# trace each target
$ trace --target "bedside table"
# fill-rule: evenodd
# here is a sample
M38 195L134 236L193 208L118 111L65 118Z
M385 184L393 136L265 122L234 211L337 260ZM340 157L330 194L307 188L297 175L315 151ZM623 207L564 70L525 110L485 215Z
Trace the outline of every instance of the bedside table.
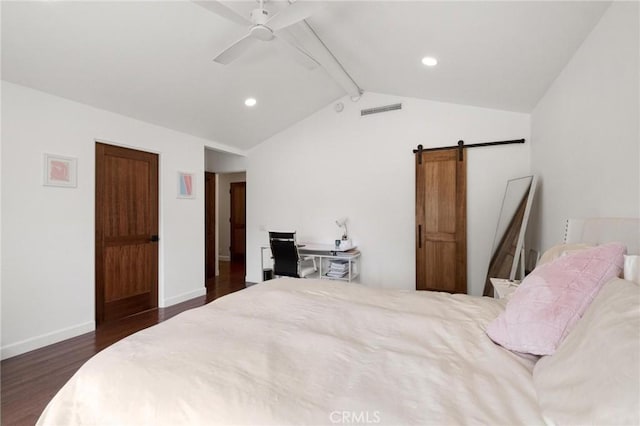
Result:
M490 278L490 281L494 289L494 297L499 299L504 298L514 292L520 283L520 281L516 280L512 281L507 279L495 278Z

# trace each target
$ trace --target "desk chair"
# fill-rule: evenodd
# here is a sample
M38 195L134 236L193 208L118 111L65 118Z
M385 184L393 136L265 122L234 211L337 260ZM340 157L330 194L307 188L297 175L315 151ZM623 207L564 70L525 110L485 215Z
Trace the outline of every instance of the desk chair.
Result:
M279 276L287 276L300 278L304 278L317 271L317 266L313 257L309 257L301 259L299 255L295 232L269 232L269 238L272 255L274 262L274 275Z

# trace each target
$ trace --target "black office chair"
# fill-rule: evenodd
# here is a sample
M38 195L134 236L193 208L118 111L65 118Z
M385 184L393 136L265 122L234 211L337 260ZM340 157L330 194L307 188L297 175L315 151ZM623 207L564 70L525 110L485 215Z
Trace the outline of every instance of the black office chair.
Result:
M269 232L269 238L272 255L274 262L274 275L279 276L287 276L291 277L304 278L317 271L315 259L311 257L307 258L301 259L299 255L295 232Z

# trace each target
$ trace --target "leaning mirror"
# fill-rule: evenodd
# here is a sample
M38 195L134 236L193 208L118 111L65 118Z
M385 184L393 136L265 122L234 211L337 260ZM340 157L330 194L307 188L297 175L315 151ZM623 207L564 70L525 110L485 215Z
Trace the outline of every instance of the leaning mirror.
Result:
M524 241L529 217L536 186L536 176L526 176L519 178L511 179L507 183L502 205L498 219L492 250L492 254L486 279L483 295L488 296L493 296L493 288L490 282L490 278L502 278L511 280L515 279L518 269L524 274L524 265L520 265L524 262Z

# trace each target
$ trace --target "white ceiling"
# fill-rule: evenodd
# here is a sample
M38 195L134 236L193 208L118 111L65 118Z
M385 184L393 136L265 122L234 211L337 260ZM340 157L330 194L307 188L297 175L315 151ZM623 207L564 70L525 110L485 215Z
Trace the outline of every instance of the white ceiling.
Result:
M249 148L344 95L343 90L320 68L308 71L276 48L273 43L261 43L237 61L225 67L211 60L221 50L245 34L246 30L189 1L129 2L66 1L2 2L2 79L242 149ZM610 2L579 1L557 2L480 2L328 1L322 9L307 20L363 90L524 112L530 112L604 12ZM248 15L256 2L232 2L229 6ZM419 60L426 55L436 56L441 63L433 69L424 67ZM249 95L258 99L258 105L250 110L242 103ZM266 8L281 9L286 4L269 2Z

